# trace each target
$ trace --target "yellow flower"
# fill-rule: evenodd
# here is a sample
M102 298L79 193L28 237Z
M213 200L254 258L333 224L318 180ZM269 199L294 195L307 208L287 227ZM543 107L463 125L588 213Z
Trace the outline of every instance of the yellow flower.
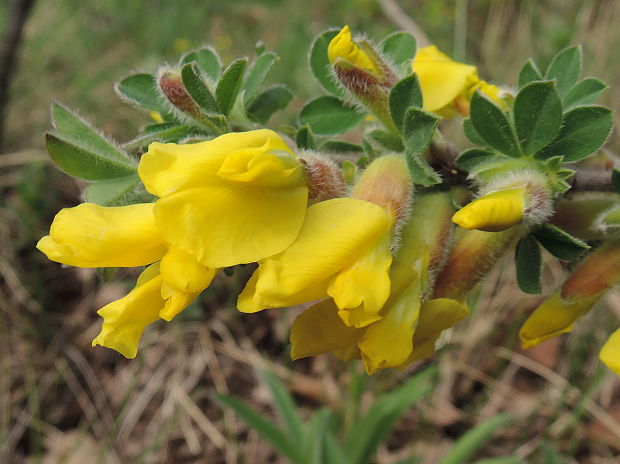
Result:
M44 237L36 245L50 260L73 266L84 267L132 267L150 264L160 259L167 252L167 247L156 226L153 214L153 204L139 204L114 208L105 207L90 203L85 203L76 207L63 209L56 215L50 229L50 234Z
M454 300L442 298L428 301L420 305L419 300L415 300L419 308L419 316L407 321L396 318L380 329L376 328L384 319L363 328L355 328L345 325L337 315L337 308L332 300L326 300L315 305L305 311L296 318L291 331L291 358L296 359L332 352L343 360L349 360L362 357L367 373L372 374L381 369L393 367L403 369L416 360L429 356L433 352L436 341L442 331L453 326L468 314L466 306ZM401 308L391 308L390 313L397 313L405 309L404 303ZM401 303L411 302L410 298L406 297Z
M102 330L92 343L115 349L128 358L135 357L140 337L146 326L160 318L170 320L189 305L193 299L209 285L217 270L202 266L191 255L168 245L158 231L153 213L154 204L141 204L119 207L104 207L94 204L86 203L75 207L62 210L55 217L49 235L40 240L36 246L52 260L68 265L84 267L131 267L152 264L140 275L135 289L126 296L100 309L99 313L104 319Z
M430 276L440 265L450 227L450 217L453 210L449 193L423 194L414 205L413 214L403 232L402 243L390 269L391 295L379 313L380 318L363 328L349 327L342 318L337 317L338 308L334 301L326 300L308 309L296 319L291 332L292 352L293 359L329 352L345 360L362 357L368 373L372 374L378 370L392 367L401 368L413 361L431 354L441 331L455 324L467 314L467 307L454 300L443 298L422 302L428 288Z
M504 108L505 104L500 97L500 91L497 87L480 80L475 66L453 61L435 46L431 45L419 49L412 63L412 70L417 74L423 94L423 101L424 109L438 113L445 117L453 116L457 111L465 116L469 114L469 101L475 90L479 90Z
M535 309L522 326L519 333L520 338L524 349L532 348L542 342L563 333L571 332L576 320L587 312L596 302L600 296L599 294L570 303L562 299L559 291L545 299L543 303Z
M600 360L619 376L620 376L620 329L618 329L610 336L600 352L599 356Z
M291 306L323 298L330 294L338 304L338 313L349 325L361 327L377 319L377 314L389 295L390 287L388 272L392 259L390 251L390 236L391 220L389 214L382 208L370 202L351 198L337 198L314 204L308 208L306 219L298 237L291 246L279 254L259 262L259 268L253 275L238 299L239 311L250 313L270 308Z
M266 129L226 134L209 141L185 145L152 143L139 164L139 174L147 190L160 198L155 204L154 215L162 235L171 245L192 255L205 267L218 268L257 261L280 252L289 246L297 236L304 220L308 194L301 163L276 133Z
M524 210L524 195L525 189L521 187L505 189L490 193L479 198L471 202L455 213L452 219L454 223L465 229L475 229L490 232L497 232L505 230L519 223L523 220Z
M344 60L358 67L379 75L379 73L373 61L352 39L351 32L348 26L344 26L342 30L331 40L328 46L328 58L331 64L340 59Z

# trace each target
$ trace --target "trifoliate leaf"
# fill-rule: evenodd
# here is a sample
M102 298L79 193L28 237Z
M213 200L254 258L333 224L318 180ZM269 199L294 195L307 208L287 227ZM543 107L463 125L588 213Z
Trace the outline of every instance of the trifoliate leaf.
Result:
M393 120L397 127L403 132L404 128L405 112L411 107L422 108L422 93L417 76L415 74L411 74L397 83L392 89L390 93L389 100L390 112Z
M567 94L564 99L564 104L566 108L569 108L582 105L587 105L595 103L599 95L607 89L608 85L600 80L595 78L586 78L576 84Z
M406 145L408 150L416 154L420 154L426 150L431 141L439 121L437 117L419 108L411 107L406 111L403 126L403 133Z
M303 125L297 132L295 136L296 143L298 148L303 149L316 149L317 145L316 140L312 131L308 125Z
M379 44L384 53L391 59L394 64L398 65L404 62L410 62L415 56L417 47L415 37L409 33L401 31L390 34Z
M284 85L280 84L276 84L261 92L252 102L246 110L250 118L264 125L274 113L283 109L286 108L293 98L292 92Z
M268 74L278 60L278 56L273 52L268 52L258 56L248 74L247 78L243 86L244 94L244 101L247 106L258 93L264 82Z
M228 116L233 107L242 85L243 81L243 76L248 62L246 58L242 58L234 61L229 65L223 73L217 85L215 92L216 99L219 110L223 115Z
M309 56L309 62L312 72L324 89L333 94L339 96L343 96L344 94L341 88L335 82L332 77L331 70L331 65L328 58L327 50L330 42L338 33L339 29L330 29L321 33L314 39Z
M546 73L546 77L549 81L555 79L559 93L563 98L568 92L575 85L581 72L581 68L582 54L581 47L577 46L572 46L566 48L558 53L553 59L548 68Z
M519 75L518 82L519 88L523 87L531 82L541 80L543 79L542 75L534 61L531 59L529 59L522 68Z
M530 235L526 235L517 244L515 256L517 282L522 291L531 294L538 294L542 289L541 283L542 265L542 260L540 248L536 240Z
M520 157L521 154L518 143L512 128L504 112L497 106L478 91L476 91L471 99L470 112L470 118L474 128L487 145L506 155L513 157Z
M306 104L299 113L299 121L301 125L308 124L314 133L322 135L335 135L345 132L359 124L366 115L351 106L347 106L343 101L336 97L330 96L323 96L315 99Z
M199 107L204 111L208 113L218 113L218 108L215 99L206 85L202 80L195 62L191 62L182 67L181 74L182 81L186 90Z
M219 75L222 66L221 61L216 51L211 48L204 48L199 50L191 51L182 57L181 62L181 67L192 62L196 62L199 69L207 75L212 81L216 81Z
M578 257L590 248L589 245L559 228L551 224L542 224L532 229L532 234L544 248L556 257L565 260L571 260Z

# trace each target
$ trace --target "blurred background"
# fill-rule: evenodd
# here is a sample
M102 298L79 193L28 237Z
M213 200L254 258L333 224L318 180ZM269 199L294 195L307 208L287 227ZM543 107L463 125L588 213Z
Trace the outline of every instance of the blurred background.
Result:
M328 356L290 362L288 334L295 312L273 310L247 316L235 312L235 299L249 272L220 277L194 304L171 323L156 323L145 333L138 358L130 362L114 352L89 345L101 326L95 310L126 293L136 275L131 269L107 273L64 267L48 261L34 247L59 209L80 203L80 185L50 164L43 147L43 133L50 128L49 106L53 99L77 110L92 124L123 142L147 122L146 116L123 104L113 92L113 84L132 71L154 72L163 61L174 63L183 52L207 43L215 47L226 63L242 55L252 56L259 39L281 56L270 81L286 83L296 95L291 105L272 124L293 122L304 101L322 92L307 68L307 54L313 37L327 27L347 25L377 41L394 30L417 28L453 58L478 65L482 79L514 87L520 67L530 55L543 67L566 44L584 45L584 75L598 77L610 84L602 102L617 111L620 106L620 2L613 0L314 0L230 1L47 0L35 2L26 22L8 94L0 159L0 463L255 463L284 462L246 425L212 401L214 391L242 396L276 422L264 382L258 380L256 368L272 371L288 385L304 417L325 404L338 412L350 407L350 384L362 375L361 365L346 366ZM517 329L540 298L522 294L514 285L510 259L496 269L472 300L472 317L458 325L433 359L414 365L405 372L383 372L363 382L362 408L426 364L440 360L440 374L430 396L406 413L377 454L377 463L395 463L413 453L424 463L435 463L457 438L478 423L503 411L516 413L518 421L494 435L477 453L479 458L513 454L528 463L548 462L543 451L547 442L566 463L620 463L620 381L597 361L598 348L620 321L620 292L610 293L603 304L580 322L572 335L551 340L528 352L519 351ZM0 2L0 37L14 25L10 0ZM566 275L558 264L549 263L545 272L549 289ZM615 131L608 146L617 153L620 140Z

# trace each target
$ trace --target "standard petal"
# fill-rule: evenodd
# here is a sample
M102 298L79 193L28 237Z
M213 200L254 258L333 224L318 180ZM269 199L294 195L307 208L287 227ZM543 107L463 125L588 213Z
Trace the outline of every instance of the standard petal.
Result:
M142 156L138 170L140 176L147 190L152 194L162 197L187 189L203 186L220 185L225 181L216 175L229 153L239 150L261 149L261 153L267 150L291 151L275 132L265 129L252 131L225 134L210 141L184 145L153 143L149 146L148 152Z
M412 351L412 342L414 331L418 321L421 302L421 281L415 280L403 293L388 300L381 314L382 319L368 326L358 345L361 351L365 367L368 374L373 375L377 370L398 366L406 360Z
M41 239L36 246L51 260L69 265L83 267L132 267L150 264L161 258L165 253L167 248L155 222L153 211L154 204L148 203L117 207L105 207L90 203L85 203L75 207L61 210L56 216L52 224L49 235Z
M569 332L572 330L574 322L591 308L599 298L600 294L587 298L581 299L571 303L567 302L563 299L558 291L546 299L527 319L519 331L519 335L524 349L532 348L542 342L563 333Z
M162 259L160 265L162 277L165 283L179 291L184 292L195 293L200 292L209 286L217 271L216 269L206 267L197 262L193 256L177 248L172 247Z
M339 309L338 314L346 325L357 327L364 327L380 319L379 313L390 294L390 279L389 272L392 259L390 246L391 238L389 229L376 243L370 246L362 256L346 269L341 272L333 279L328 288L328 293L334 300Z
M278 253L288 247L298 235L305 216L307 200L307 190L305 186L286 188L253 187L235 188L228 185L223 185L185 190L177 194L161 199L156 203L155 216L162 234L170 244L192 255L203 265L212 268L220 268L245 263L255 262Z
M93 346L99 345L113 349L130 359L135 358L140 338L146 326L159 319L159 313L165 303L161 295L162 278L157 271L158 263L146 269L142 274L137 286L126 296L101 308L98 313L104 320L101 332L92 342Z
M620 377L620 329L618 329L610 336L604 345L599 355L600 360L610 368L614 372Z
M328 299L313 306L306 310L295 319L291 331L291 356L293 360L339 350L344 356L356 352L356 343L364 330L346 327L337 315L337 308L332 300Z
M429 46L419 49L412 65L413 71L417 74L423 94L423 101L424 109L435 112L443 108L452 102L473 83L477 80L477 72L475 66L455 62L438 50L436 46Z
M359 255L388 231L391 223L388 213L377 205L361 200L349 198L339 198L317 203L308 208L305 221L298 237L293 244L281 253L260 262L256 275L246 287L239 298L238 307L241 312L254 312L266 308L289 306L325 297L329 281L336 273L351 266Z

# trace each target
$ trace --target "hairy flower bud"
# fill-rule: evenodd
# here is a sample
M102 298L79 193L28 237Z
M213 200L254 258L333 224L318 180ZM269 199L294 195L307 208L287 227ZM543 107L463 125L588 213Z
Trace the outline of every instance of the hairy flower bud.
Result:
M343 175L341 170L333 161L326 157L308 152L304 152L301 156L301 161L304 167L304 171L308 188L308 197L310 204L344 196L346 188Z
M470 230L475 229L490 232L500 232L523 222L527 225L540 224L552 214L551 195L544 179L541 175L533 171L526 171L495 182L487 187L485 193L459 210L453 217L453 221L462 228Z
M333 38L328 47L328 56L335 79L362 105L372 112L390 130L397 131L390 115L388 101L389 91L396 82L397 78L393 70L380 56L369 42L362 40L356 42L352 40L351 33L347 25Z
M199 114L200 110L185 88L179 75L171 71L167 70L162 72L159 77L158 82L160 89L170 103L176 108L184 113L194 116Z

